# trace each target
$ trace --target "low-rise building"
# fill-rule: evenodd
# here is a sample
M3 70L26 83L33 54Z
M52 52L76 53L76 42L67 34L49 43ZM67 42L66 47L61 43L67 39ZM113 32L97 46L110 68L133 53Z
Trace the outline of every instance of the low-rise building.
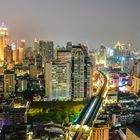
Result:
M133 124L127 127L126 132L126 140L140 140L140 127L139 123L135 124L137 123Z
M91 140L108 140L109 138L109 126L107 124L103 123L98 123L100 124L94 124L93 129L92 127L92 131Z

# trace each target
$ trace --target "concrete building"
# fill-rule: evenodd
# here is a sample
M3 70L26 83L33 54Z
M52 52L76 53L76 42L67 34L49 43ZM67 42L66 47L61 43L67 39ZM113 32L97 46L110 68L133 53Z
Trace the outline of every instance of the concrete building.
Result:
M47 96L49 100L67 100L71 98L70 93L70 78L71 74L70 63L46 63L45 71L45 75L46 95Z
M33 78L37 78L37 66L35 65L30 65L30 68L29 73L32 79Z
M140 140L140 126L138 122L137 124L133 124L127 127L126 132L126 140Z
M136 60L135 64L133 66L133 70L132 68L131 75L132 79L130 80L132 80L132 84L131 88L132 92L137 93L140 91L140 60L138 60L140 59Z
M42 58L43 67L46 62L52 62L54 53L54 52L53 48L54 50L54 45L52 41L50 41L46 42L42 40L40 41L39 42L39 52L42 57Z
M72 71L72 75L71 79L72 85L72 98L86 98L87 96L87 90L89 78L88 75L89 58L88 56L87 49L85 46L79 45L77 46L72 46L72 67L71 65Z
M94 124L94 125L92 129L91 140L109 140L109 126L108 125L103 123L104 124Z
M24 54L23 50L24 52L23 48L19 47L21 48L18 48L18 62L19 60L18 64L22 64L23 62L23 52Z
M0 64L2 67L4 60L4 50L5 48L8 44L8 30L6 26L2 23L0 27Z
M58 61L63 63L70 62L71 62L71 51L70 50L62 49L64 50L61 49L59 50L57 50L57 59Z
M5 96L9 95L13 92L15 92L15 74L11 71L5 71L4 76L4 94Z
M99 59L99 64L104 64L102 65L106 66L107 52L107 50L105 46L101 45L100 48L99 53L99 57L98 55Z
M27 79L25 78L18 78L17 83L18 83L18 87L17 91L20 92L26 91L27 89Z
M1 129L3 125L9 125L19 123L26 123L27 121L26 109L24 108L9 108L11 109L1 110L0 111L0 127Z

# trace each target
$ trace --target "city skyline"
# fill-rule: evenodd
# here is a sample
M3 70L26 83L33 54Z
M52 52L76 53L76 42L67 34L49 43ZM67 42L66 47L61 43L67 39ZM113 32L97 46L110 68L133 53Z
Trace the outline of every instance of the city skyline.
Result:
M71 41L75 43L83 43L87 45L91 48L99 47L101 43L110 47L110 46L114 45L117 41L124 43L131 43L134 47L138 48L140 44L140 21L139 17L140 9L140 1L134 0L135 1L127 0L119 1L112 0L108 0L104 1L100 0L99 1L95 0L94 1L90 0L84 1L85 0L70 1L66 1L62 0L58 1L54 1L48 0L41 3L37 0L23 1L14 0L11 2L7 0L1 2L0 9L1 17L0 21L5 23L9 30L9 38L15 40L25 39L30 47L35 37L39 39L48 40L53 40L56 44L65 45L66 41Z

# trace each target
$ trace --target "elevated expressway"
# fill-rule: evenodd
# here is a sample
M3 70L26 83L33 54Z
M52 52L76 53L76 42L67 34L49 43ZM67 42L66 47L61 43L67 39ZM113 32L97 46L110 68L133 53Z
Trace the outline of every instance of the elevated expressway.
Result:
M100 72L100 85L99 85L97 90L96 93L97 91L97 96L92 97L84 108L80 114L74 122L73 124L74 126L78 125L79 126L74 135L72 138L72 140L78 140L82 139L83 135L84 135L85 131L84 129L88 127L89 129L92 125L92 123L94 123L97 117L97 115L102 104L104 99L105 99L106 96L108 91L108 86L107 79L104 73L102 72Z

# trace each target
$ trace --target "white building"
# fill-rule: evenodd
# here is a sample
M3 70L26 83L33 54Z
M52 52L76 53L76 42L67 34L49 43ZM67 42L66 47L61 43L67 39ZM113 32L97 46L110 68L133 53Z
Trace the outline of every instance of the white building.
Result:
M47 96L49 100L66 100L71 98L70 93L70 84L71 72L70 63L46 63L45 72L45 80L46 92L46 96Z

